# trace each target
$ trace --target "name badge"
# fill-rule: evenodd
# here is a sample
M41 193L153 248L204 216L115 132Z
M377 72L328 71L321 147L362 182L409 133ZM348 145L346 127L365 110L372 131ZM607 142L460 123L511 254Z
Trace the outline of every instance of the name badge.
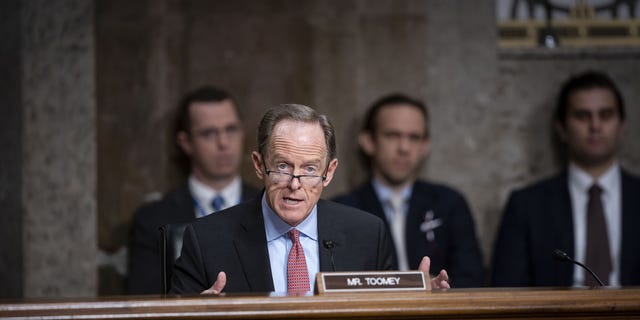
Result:
M318 293L356 292L397 291L422 291L431 290L430 282L426 281L423 271L376 271L374 272L321 272L317 273L316 277Z

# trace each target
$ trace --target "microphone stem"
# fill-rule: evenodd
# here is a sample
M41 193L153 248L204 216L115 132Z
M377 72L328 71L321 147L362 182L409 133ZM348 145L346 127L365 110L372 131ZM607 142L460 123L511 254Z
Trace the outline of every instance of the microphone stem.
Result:
M577 261L573 260L572 261L580 266L584 269L588 271L595 279L600 285L600 286L604 286L604 284L594 272L581 263Z
M336 270L334 260L334 250L335 244L333 241L329 240L325 240L323 243L324 247L330 251L330 260L332 269L335 273Z
M330 250L331 265L334 272L336 271L334 260L334 256L333 247L331 247Z

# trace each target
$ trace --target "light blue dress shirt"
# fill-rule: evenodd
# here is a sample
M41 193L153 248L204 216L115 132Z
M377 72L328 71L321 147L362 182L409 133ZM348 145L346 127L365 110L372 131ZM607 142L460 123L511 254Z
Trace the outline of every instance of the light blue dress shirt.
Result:
M393 220L394 210L390 204L390 200L392 193L391 189L385 186L376 180L376 179L372 179L372 184L378 198L383 208L386 218L389 223ZM404 205L404 211L406 215L408 212L409 200L412 193L413 183L401 189L400 193L405 200Z
M262 212L265 224L265 229L274 289L276 293L287 293L287 264L289 252L292 246L292 242L287 235L287 232L293 228L285 222L271 209L267 203L265 193L262 198ZM304 221L294 228L300 232L300 241L304 251L309 277L311 292L314 290L316 273L319 271L319 254L318 241L317 218L317 204Z

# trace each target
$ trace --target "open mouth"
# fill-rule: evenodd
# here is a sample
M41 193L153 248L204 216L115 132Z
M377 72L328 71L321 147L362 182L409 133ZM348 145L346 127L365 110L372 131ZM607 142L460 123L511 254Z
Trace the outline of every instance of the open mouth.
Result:
M290 205L296 205L302 202L303 200L293 198L289 197L284 197L283 199L285 204Z

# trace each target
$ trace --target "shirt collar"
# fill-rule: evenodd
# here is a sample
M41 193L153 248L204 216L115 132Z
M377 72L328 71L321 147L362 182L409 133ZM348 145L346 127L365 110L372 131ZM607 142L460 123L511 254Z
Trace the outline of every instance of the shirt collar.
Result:
M267 241L271 241L278 238L293 228L293 227L281 219L269 206L266 200L266 191L262 198L262 212L265 223L265 228ZM297 226L294 228L304 235L316 241L318 237L317 224L317 203L312 209L311 213Z
M620 185L621 177L620 172L620 168L617 162L616 162L601 176L599 180L599 184L605 193L610 193L616 189Z
M225 199L225 208L238 204L241 196L241 178L237 175L227 186L222 189L217 191L204 184L192 175L190 175L188 181L189 188L194 198L199 204L204 206L209 212L212 210L211 205L211 201L215 196L220 195Z
M614 164L602 174L598 180L595 179L585 171L578 166L572 163L569 164L568 172L570 184L574 187L586 193L590 187L595 183L596 183L602 188L604 193L611 193L620 183L620 168L618 163L614 161Z
M390 188L383 184L378 181L377 179L373 178L372 180L372 184L377 196L381 203L388 203L391 197L394 192ZM401 189L400 193L405 201L409 198L412 192L413 187L413 183Z

